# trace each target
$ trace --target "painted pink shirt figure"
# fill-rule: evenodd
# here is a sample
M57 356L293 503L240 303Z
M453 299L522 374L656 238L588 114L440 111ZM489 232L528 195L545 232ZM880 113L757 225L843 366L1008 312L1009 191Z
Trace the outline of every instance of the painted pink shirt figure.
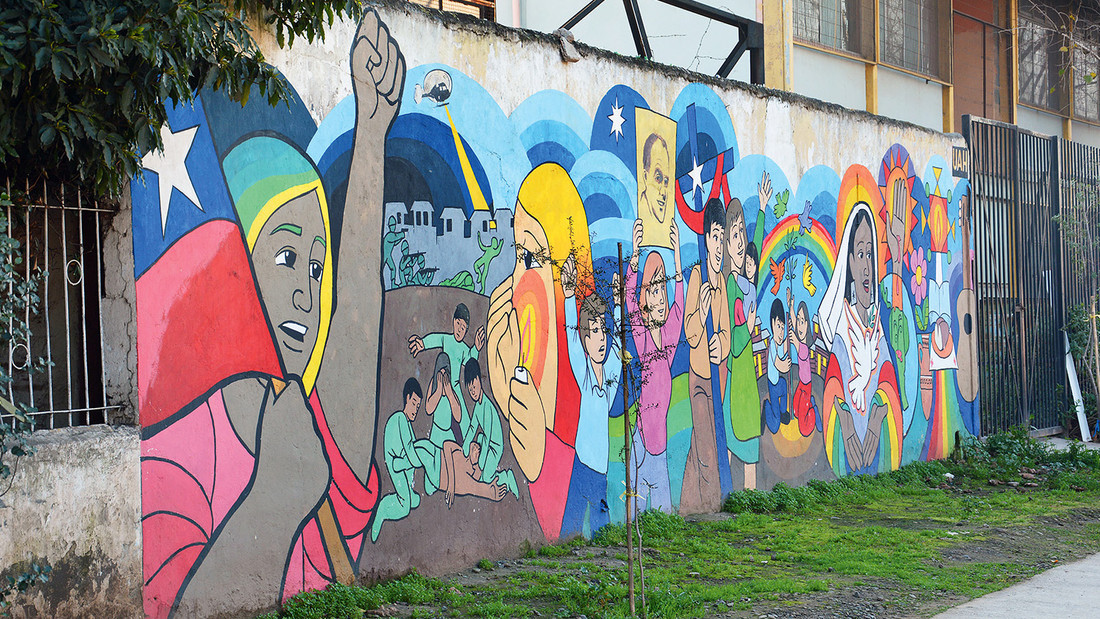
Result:
M800 383L809 384L811 380L811 372L810 351L809 346L805 343L798 343L798 375Z
M166 618L200 556L248 487L255 467L255 458L238 437L230 422L220 389L200 405L153 436L142 441L141 467L144 491L142 527L144 544L144 602L146 617ZM332 467L333 477L327 494L344 543L357 556L378 495L378 472L372 467L367 485L359 481L336 446L315 390L310 399ZM284 577L283 600L303 590L324 588L333 579L316 514L310 514L300 535L294 541Z
M626 294L633 339L642 365L642 388L638 396L638 416L644 446L649 453L659 455L665 451L667 442L667 414L671 399L672 381L672 362L683 326L684 290L682 276L677 275L673 302L670 308L667 301L667 279L664 272L663 260L657 252L651 252L646 260L639 295L644 299L648 296L644 310L640 309L639 296L631 293ZM656 343L650 328L656 325L661 345ZM637 272L632 263L630 277L636 280Z

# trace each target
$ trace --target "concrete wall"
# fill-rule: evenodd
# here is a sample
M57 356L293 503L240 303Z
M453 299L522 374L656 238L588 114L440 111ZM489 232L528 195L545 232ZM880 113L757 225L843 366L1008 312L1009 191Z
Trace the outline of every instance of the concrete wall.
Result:
M792 53L793 57L792 62L793 80L795 91L801 94L856 110L866 110L866 80L864 63L840 57L810 48L794 45Z
M1090 124L1081 122L1075 122L1072 129L1074 141L1094 146L1100 147L1100 126Z
M135 427L93 427L35 432L30 442L38 451L31 457L21 459L10 490L0 501L0 566L11 572L20 572L31 562L52 566L49 582L16 599L12 617L141 617L142 557L139 458L139 433Z
M928 127L943 128L943 89L941 85L909 74L893 70L885 66L880 66L878 78L879 82L879 113L884 116Z
M418 570L435 574L623 519L621 482L629 465L643 482L641 507L688 513L715 510L727 491L895 469L908 461L946 456L957 433L975 432L978 406L966 313L965 180L953 178L948 160L962 139L807 99L625 58L581 45L582 61L565 63L553 38L385 2L361 24L339 23L322 42L281 50L264 34L260 45L298 95L291 105L270 108L255 96L245 108L205 91L194 106L170 108L164 153L145 157L146 182L132 185L132 207L108 231L105 325L112 394L135 401L142 436L101 429L108 437L126 436L125 454L88 454L80 463L111 467L95 488L128 510L100 546L118 567L103 590L123 602L111 613L190 617L258 611L303 589ZM622 403L618 339L598 333L623 312L631 326L626 348L642 388ZM627 271L627 300L617 299L612 286L617 245L639 262ZM76 615L57 589L37 600L43 614ZM141 517L143 576L135 576L134 547L110 541L133 533ZM46 458L45 479L65 479L69 465ZM12 559L67 556L30 546ZM622 459L625 441L647 455L640 464ZM27 496L66 496L50 485L22 491ZM133 583L145 579L139 610Z

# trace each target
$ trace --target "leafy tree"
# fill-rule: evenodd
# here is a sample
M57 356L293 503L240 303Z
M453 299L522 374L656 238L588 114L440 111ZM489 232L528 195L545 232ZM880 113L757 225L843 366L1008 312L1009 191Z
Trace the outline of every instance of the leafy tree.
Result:
M287 99L289 90L274 68L266 64L248 25L250 17L273 28L280 45L292 43L295 37L320 38L338 15L358 19L363 11L358 0L6 0L0 11L0 164L10 177L75 182L92 186L102 194L117 195L130 177L140 170L139 154L161 146L159 132L166 121L164 101L189 102L202 87L224 88L233 100L246 103L253 86L273 104Z

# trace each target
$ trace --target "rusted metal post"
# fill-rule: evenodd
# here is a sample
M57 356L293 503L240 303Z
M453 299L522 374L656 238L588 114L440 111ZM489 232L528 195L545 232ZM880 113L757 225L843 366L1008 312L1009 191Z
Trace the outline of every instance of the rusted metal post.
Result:
M621 379L623 390L623 404L624 454L625 481L626 485L625 494L626 533L628 549L628 577L629 607L632 616L635 612L634 578L633 555L633 537L634 533L632 528L633 492L631 481L631 435L629 425L627 381L626 336L626 323L628 312L622 311L619 327L620 335L620 353L622 366ZM625 276L623 270L622 243L618 243L618 265L620 302L627 307L626 302Z

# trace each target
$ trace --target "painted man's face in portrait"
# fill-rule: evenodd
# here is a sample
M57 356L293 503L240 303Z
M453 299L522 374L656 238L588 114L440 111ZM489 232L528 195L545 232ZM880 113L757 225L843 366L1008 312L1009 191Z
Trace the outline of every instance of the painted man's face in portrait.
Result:
M320 323L320 286L324 273L327 240L318 198L315 191L291 200L276 210L263 226L252 250L252 260L260 293L284 368L288 375L302 376L315 346Z
M669 193L670 175L669 154L667 149L661 141L652 145L650 166L645 172L645 195L651 212L658 222L665 223Z

